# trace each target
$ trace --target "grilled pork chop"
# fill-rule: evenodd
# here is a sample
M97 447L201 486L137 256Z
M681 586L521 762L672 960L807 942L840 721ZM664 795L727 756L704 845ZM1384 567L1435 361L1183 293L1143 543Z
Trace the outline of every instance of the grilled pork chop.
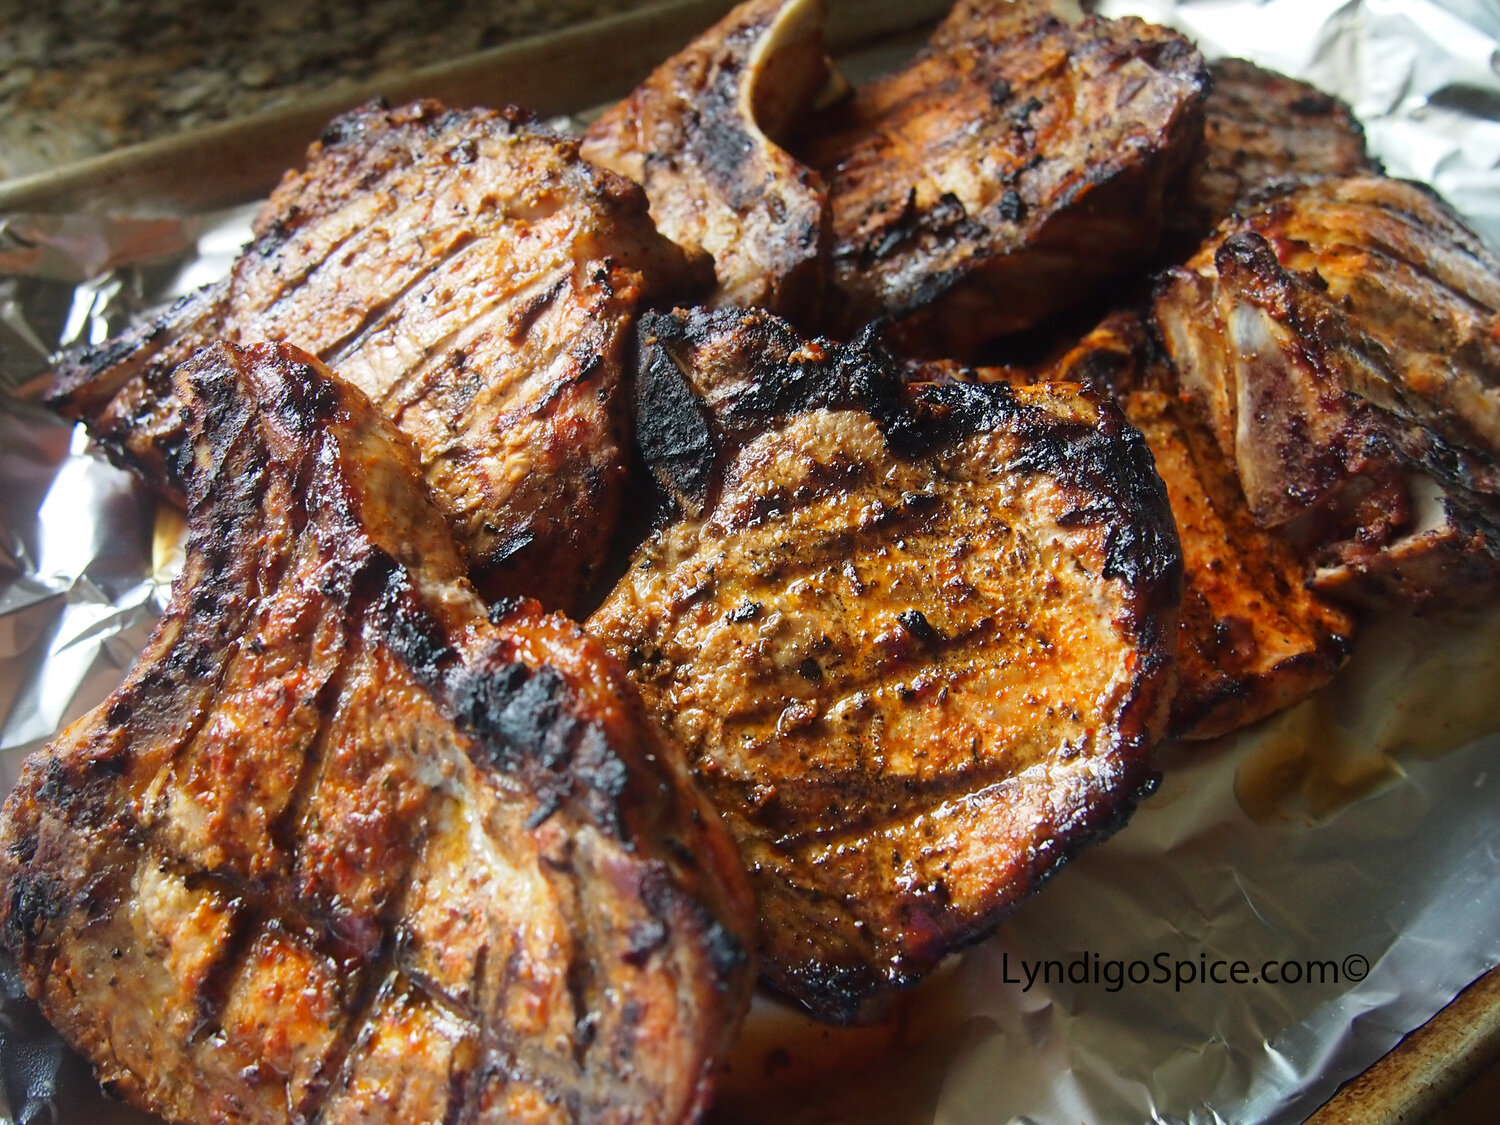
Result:
M83 419L112 455L179 497L184 426L170 373L176 364L216 337L234 341L287 340L321 357L372 398L417 445L424 472L468 559L471 576L486 596L526 594L572 609L603 559L623 487L627 422L621 388L622 357L638 305L646 296L689 286L697 274L681 251L654 231L640 189L579 159L576 142L539 130L517 111L453 111L422 101L393 111L372 104L334 121L310 151L307 170L286 176L255 222L255 237L226 280L116 341L64 358L49 397L66 415Z
M177 400L191 413L185 483L191 505L186 564L166 616L120 689L27 763L0 824L0 934L48 1016L118 1093L175 1122L674 1122L692 1120L706 1103L708 1070L747 1002L748 895L730 839L669 763L618 667L574 625L521 600L485 614L406 444L368 400L295 348L216 346L173 374Z
M1178 680L1168 732L1174 737L1192 739L1213 737L1244 726L1301 701L1329 681L1347 657L1357 621L1347 609L1306 588L1307 565L1281 533L1258 526L1250 515L1232 467L1219 449L1202 414L1178 394L1174 377L1137 315L1113 314L1064 356L1034 377L1043 381L1076 381L1112 395L1128 421L1143 433L1168 492L1184 558L1184 588L1176 651Z
M828 179L833 229L833 280L844 306L835 326L846 335L877 316L894 321L890 336L903 350L921 355L966 358L991 337L1032 327L1049 314L1087 298L1099 285L1140 265L1155 248L1170 204L1199 140L1208 71L1193 45L1173 31L1131 20L1089 19L1075 27L1060 22L1042 0L961 0L921 54L907 69L872 83L814 130L800 155Z
M1154 313L1184 390L1210 419L1217 442L1234 467L1251 513L1261 526L1285 528L1318 565L1317 588L1362 602L1411 601L1427 604L1490 598L1500 573L1500 263L1425 187L1379 177L1357 177L1307 185L1224 225L1185 267L1169 272L1159 289Z
M1071 348L1050 362L971 368L950 360L903 362L902 377L909 382L1002 382L1018 385L1077 382L1113 399L1129 423L1143 434L1167 489L1184 559L1183 597L1177 635L1177 687L1172 699L1168 735L1181 739L1208 739L1242 727L1303 700L1328 682L1344 663L1358 621L1347 608L1307 588L1308 563L1279 530L1260 527L1250 515L1233 468L1218 447L1202 411L1179 394L1174 373L1139 316L1124 311L1109 316Z
M697 778L736 835L758 897L764 976L821 1017L847 1022L870 1013L886 989L915 981L951 949L978 938L1083 842L1118 824L1151 781L1146 757L1166 718L1181 563L1165 494L1143 443L1110 406L1078 389L934 384L902 390L894 363L878 349L802 340L783 322L755 310L644 316L638 430L652 468L679 500L679 514L642 544L623 579L586 626L622 658L651 710L686 749Z
M1378 171L1378 165L1366 153L1363 129L1345 104L1309 85L1238 59L1221 59L1210 64L1213 86L1205 105L1206 116L1203 145L1192 168L1183 200L1168 216L1173 242L1186 247L1185 258L1221 221L1275 185L1290 186L1332 176L1349 176Z
M587 159L644 184L658 228L680 245L712 254L718 283L710 303L752 305L796 317L818 303L826 272L828 245L827 195L820 177L776 144L799 115L807 113L835 77L822 44L822 0L748 0L649 76L632 95L602 116L588 131L581 151Z

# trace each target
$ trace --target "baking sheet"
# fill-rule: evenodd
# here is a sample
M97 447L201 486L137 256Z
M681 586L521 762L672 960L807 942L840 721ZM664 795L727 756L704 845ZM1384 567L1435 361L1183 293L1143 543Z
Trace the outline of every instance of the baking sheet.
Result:
M1387 619L1365 634L1352 667L1328 693L1250 733L1206 746L1164 748L1161 787L1124 830L1071 865L1000 930L909 997L887 1026L849 1034L814 1029L762 1002L727 1077L717 1116L727 1121L885 1120L960 1123L1296 1122L1500 958L1500 839L1494 763L1500 725L1500 613L1450 621ZM0 411L0 783L10 786L23 756L112 689L141 647L167 595L170 568L153 536L153 507L128 476L105 464L78 431L9 401ZM1500 242L1500 12L1468 0L1134 1L1130 9L1178 23L1214 54L1238 53L1318 82L1352 102L1388 169L1435 182L1494 243ZM0 219L0 385L20 386L58 343L104 338L143 306L217 276L243 240L252 208L180 220L17 216ZM144 1119L103 1099L16 994L15 980L0 972L0 1081L12 1118L80 1123ZM1272 960L1324 981L1278 984L1258 978ZM1027 983L1040 965L1050 982Z

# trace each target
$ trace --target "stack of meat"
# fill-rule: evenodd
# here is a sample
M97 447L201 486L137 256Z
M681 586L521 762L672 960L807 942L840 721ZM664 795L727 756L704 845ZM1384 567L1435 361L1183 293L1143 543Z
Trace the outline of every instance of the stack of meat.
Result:
M739 1025L753 974L824 1019L855 1022L996 922L1083 844L1117 827L1152 786L1155 743L1225 733L1302 699L1334 676L1368 607L1464 605L1496 590L1500 561L1500 264L1431 192L1380 176L1344 106L1302 85L1236 61L1209 66L1181 35L1131 19L1064 23L1036 0L962 0L908 67L851 93L827 61L812 0L751 0L663 66L579 140L549 134L520 113L370 106L336 120L272 196L230 277L107 344L59 357L48 397L190 517L186 567L153 640L118 692L31 760L4 813L0 933L47 1014L118 1092L174 1121L688 1121L708 1104L712 1064Z

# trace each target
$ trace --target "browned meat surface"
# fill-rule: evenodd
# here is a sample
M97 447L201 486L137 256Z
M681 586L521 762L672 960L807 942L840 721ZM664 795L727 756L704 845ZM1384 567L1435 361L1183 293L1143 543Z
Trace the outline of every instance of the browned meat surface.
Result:
M206 1123L674 1122L694 1120L707 1102L709 1070L748 1000L749 900L732 842L669 762L618 666L574 625L520 600L485 614L405 442L365 397L289 346L219 347L203 351L173 376L178 401L189 411L187 560L164 619L120 689L27 763L0 824L0 934L46 1014L117 1093L175 1122Z
M873 83L816 128L802 155L828 179L833 228L833 279L844 305L836 326L847 334L878 315L892 319L890 339L912 354L966 358L993 336L1029 328L1059 309L1086 299L1103 283L1141 265L1156 247L1171 202L1200 138L1207 71L1199 53L1179 34L1135 20L1087 20L1074 28L1059 21L1042 0L961 0L927 47L907 69Z
M828 242L827 195L821 178L777 145L791 124L808 111L833 77L822 43L822 0L749 0L656 70L631 96L602 116L589 130L581 150L587 159L643 184L651 202L651 213L661 231L681 245L712 254L718 282L710 303L760 306L790 316L805 315L818 301L826 273Z
M902 389L894 363L876 349L803 340L770 315L725 310L644 317L639 426L648 460L678 500L680 513L641 545L625 577L587 625L621 657L653 712L685 748L697 777L737 838L759 900L762 967L770 983L826 1018L849 1021L871 1013L885 990L915 981L951 950L979 937L1081 844L1120 823L1149 783L1148 752L1166 720L1181 562L1164 491L1143 443L1110 406L1078 389L949 384Z
M1185 392L1206 413L1220 448L1231 461L1256 522L1284 529L1318 563L1317 588L1361 601L1459 602L1493 597L1500 566L1500 263L1427 188L1378 177L1328 180L1298 189L1222 227L1185 267L1171 271L1160 286L1154 313Z
M1113 396L1129 422L1143 433L1167 488L1184 558L1184 589L1177 644L1178 688L1173 700L1169 733L1178 738L1206 738L1232 731L1300 701L1328 682L1346 659L1357 621L1347 609L1306 588L1307 564L1278 531L1259 527L1250 515L1232 467L1218 447L1201 412L1178 395L1172 371L1158 355L1143 323L1134 314L1115 314L1038 377L1091 384Z
M1366 152L1363 129L1344 103L1304 83L1239 59L1222 59L1209 65L1214 84L1205 105L1206 115L1203 145L1191 171L1183 201L1168 216L1174 243L1184 246L1186 257L1218 223L1274 185L1300 184L1331 176L1350 176L1379 170Z
M208 341L288 340L321 357L372 398L417 445L423 469L485 595L533 594L554 607L573 609L602 561L623 488L626 419L621 389L623 352L641 299L690 283L694 272L680 251L654 231L640 189L579 159L576 142L538 130L516 112L450 112L431 102L392 110L371 105L334 121L309 154L307 171L287 175L256 221L256 236L226 281L126 337L66 358L58 370L50 399L67 414L83 419L117 458L180 497L179 455L185 434L170 375L176 364Z

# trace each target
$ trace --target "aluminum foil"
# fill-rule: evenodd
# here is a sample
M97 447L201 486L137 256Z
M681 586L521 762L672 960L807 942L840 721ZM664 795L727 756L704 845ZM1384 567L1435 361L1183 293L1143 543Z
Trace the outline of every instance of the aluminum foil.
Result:
M1297 1122L1500 958L1500 766L1491 765L1500 746L1500 611L1459 621L1388 619L1366 631L1352 665L1328 692L1252 731L1207 745L1164 748L1161 787L1121 833L1074 862L1000 930L910 996L888 1024L866 1032L830 1033L760 1001L726 1075L717 1116L726 1121L934 1121L943 1125ZM143 645L170 589L170 540L149 497L91 449L85 436L14 397L60 345L107 338L143 308L219 277L247 236L253 209L139 221L126 216L0 216L0 784L10 786L25 755L109 693ZM1139 14L1182 27L1212 55L1237 54L1309 80L1350 101L1390 172L1433 182L1491 242L1500 245L1500 10L1482 0L1103 0L1104 15ZM24 1000L13 972L0 964L0 1120L105 1123L147 1120L105 1097Z

